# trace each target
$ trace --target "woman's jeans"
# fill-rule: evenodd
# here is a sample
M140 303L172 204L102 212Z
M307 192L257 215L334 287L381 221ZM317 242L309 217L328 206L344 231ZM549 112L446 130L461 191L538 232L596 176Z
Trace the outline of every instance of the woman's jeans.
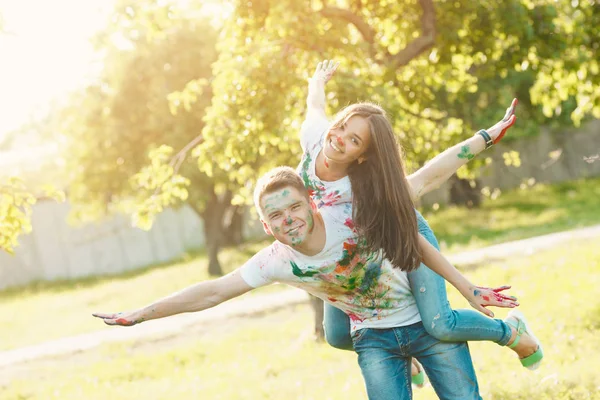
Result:
M445 280L440 276L422 264L415 271L408 273L408 277L412 292L419 310L425 331L438 340L450 342L479 341L492 341L505 346L511 337L511 331L509 326L500 319L492 319L476 311L464 309L458 310L452 310L447 299ZM340 310L326 303L324 311L324 329L327 342L332 346L341 349L354 350L350 335L350 324L348 316ZM419 228L419 232L439 251L439 245L433 232L426 221L420 213L416 211Z
M412 398L410 357L416 357L423 366L438 397L445 400L476 400L481 399L475 374L467 343L441 342L427 333L422 322L406 326L386 329L376 329L364 328L353 333L352 338L366 386L369 400L407 400Z

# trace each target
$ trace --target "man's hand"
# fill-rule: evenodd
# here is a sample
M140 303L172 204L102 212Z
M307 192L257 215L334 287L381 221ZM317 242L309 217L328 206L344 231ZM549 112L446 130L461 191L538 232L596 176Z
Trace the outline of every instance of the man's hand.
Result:
M144 321L144 318L136 317L135 312L120 312L118 313L93 313L92 315L103 320L105 324L109 325L130 326L135 325Z
M479 286L472 289L471 293L465 297L473 308L492 318L494 317L494 313L489 310L485 307L492 306L507 308L513 308L519 305L516 297L499 293L512 287L510 286L502 286L498 288L493 288L479 287Z
M332 60L324 60L323 62L319 62L313 75L312 79L317 81L321 81L326 84L331 78L335 72L339 65L339 63Z
M503 137L508 129L515 123L516 119L515 113L515 109L519 101L515 98L512 102L509 108L507 108L504 118L486 131L488 132L494 144L497 144Z

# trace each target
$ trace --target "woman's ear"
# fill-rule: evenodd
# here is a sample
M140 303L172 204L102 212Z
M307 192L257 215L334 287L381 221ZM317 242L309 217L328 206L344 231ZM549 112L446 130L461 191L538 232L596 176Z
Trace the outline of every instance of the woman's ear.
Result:
M263 227L264 232L268 235L273 236L273 235L270 229L266 223L261 218L261 222Z
M361 164L367 160L367 157L363 155L361 155L357 160L358 164Z

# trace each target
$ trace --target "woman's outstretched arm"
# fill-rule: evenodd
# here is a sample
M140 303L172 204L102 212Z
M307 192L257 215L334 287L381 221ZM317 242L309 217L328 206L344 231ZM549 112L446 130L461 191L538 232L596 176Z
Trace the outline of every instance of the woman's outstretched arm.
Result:
M488 147L499 142L502 138L507 130L515 123L516 119L514 111L518 102L515 98L502 119L489 129L485 130L483 134L477 133L472 137L444 151L429 161L420 169L407 177L411 191L413 201L427 193L435 189L450 178L458 169L469 161L482 151ZM489 137L489 142L485 136L486 133Z
M497 288L489 288L478 286L473 284L461 273L432 245L419 233L419 245L422 255L422 262L433 271L442 277L456 288L471 305L472 307L486 315L492 317L495 315L485 307L489 306L506 307L511 308L519 305L518 304L515 297L502 294L501 292L510 288L510 286L504 286Z

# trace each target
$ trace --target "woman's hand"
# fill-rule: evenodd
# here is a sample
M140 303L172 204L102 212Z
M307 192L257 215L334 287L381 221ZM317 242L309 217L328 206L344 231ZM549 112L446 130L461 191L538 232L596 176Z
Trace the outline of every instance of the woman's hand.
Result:
M487 309L488 306L493 306L507 308L513 308L519 305L516 297L507 295L500 293L511 288L511 286L502 286L498 288L490 288L477 286L469 290L467 295L462 294L469 302L471 306L475 309L492 318L494 317L494 313Z
M324 60L323 62L319 62L313 75L312 79L317 81L321 81L326 84L331 78L339 66L339 62L336 62L332 60Z
M488 132L494 144L497 144L503 137L508 129L514 124L516 120L516 116L514 115L515 109L519 101L515 98L512 102L509 108L507 108L504 118L486 131Z
M144 319L136 316L136 312L121 312L117 313L93 313L92 315L103 320L105 324L109 325L130 326L135 325L144 321Z

